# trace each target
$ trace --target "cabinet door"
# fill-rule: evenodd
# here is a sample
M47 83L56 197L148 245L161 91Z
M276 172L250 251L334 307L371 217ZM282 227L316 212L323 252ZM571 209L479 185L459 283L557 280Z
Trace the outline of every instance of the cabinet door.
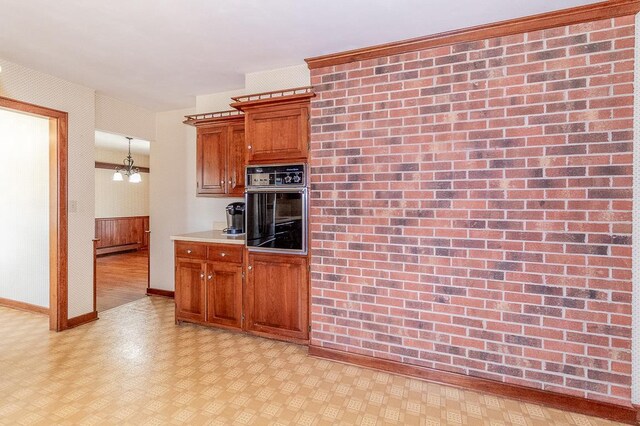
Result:
M203 262L185 259L176 259L176 269L175 276L176 286L175 291L176 319L183 320L204 321L205 317L205 274Z
M206 321L212 323L241 328L242 322L242 266L238 264L226 263L208 263L206 269L206 296L207 300L206 305Z
M247 291L245 301L245 309L246 313L245 326L247 330L296 340L308 340L308 281L307 258L302 256L296 256L255 253L249 253L248 260Z
M197 195L204 195L225 194L226 190L225 170L226 162L226 152L228 133L226 126L217 126L215 127L206 127L198 128L197 133L196 163L197 183Z
M303 159L307 158L308 142L308 108L306 104L295 104L268 108L260 110L247 111L246 119L247 127L247 148L248 162L259 161L274 161L296 159Z
M243 196L245 187L245 173L246 157L245 152L246 150L244 124L229 126L229 144L228 151L229 153L227 167L227 175L228 193L232 196Z

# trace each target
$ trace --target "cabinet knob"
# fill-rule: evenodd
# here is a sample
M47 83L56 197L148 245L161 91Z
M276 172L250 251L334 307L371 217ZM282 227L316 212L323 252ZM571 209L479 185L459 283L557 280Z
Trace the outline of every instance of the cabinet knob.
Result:
M228 184L231 185L232 181L230 180L229 179Z
M224 185L225 181L223 180L221 180L220 183L222 185Z
M186 253L187 251L187 254L191 254L192 252L192 250L191 249L187 249Z
M221 256L224 257L226 256L226 253L222 252L224 253L221 253Z
M200 278L203 279L205 275L203 271L202 273L201 271Z
M208 275L207 279L208 277L208 280L211 280L213 276L212 275Z
M247 147L248 150L251 150L252 148L251 144L250 146L249 144Z
M252 266L250 264L248 267L248 270L252 270Z

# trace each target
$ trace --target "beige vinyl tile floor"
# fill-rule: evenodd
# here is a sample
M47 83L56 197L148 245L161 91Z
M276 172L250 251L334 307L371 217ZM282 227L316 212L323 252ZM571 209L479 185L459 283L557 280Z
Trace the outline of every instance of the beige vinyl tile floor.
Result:
M0 424L13 425L126 425L252 425L553 425L599 426L616 424L604 420L375 371L308 357L305 347L189 324L175 326L172 300L156 297L148 297L101 313L99 321L61 333L48 332L48 319L44 316L0 307Z

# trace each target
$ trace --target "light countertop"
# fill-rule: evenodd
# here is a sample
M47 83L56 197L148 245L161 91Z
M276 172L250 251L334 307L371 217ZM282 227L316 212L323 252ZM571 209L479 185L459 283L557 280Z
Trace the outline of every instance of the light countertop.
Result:
M219 230L209 230L205 231L176 235L171 235L170 240L197 242L214 243L223 243L244 245L245 241L245 236L242 234L235 236L228 235Z

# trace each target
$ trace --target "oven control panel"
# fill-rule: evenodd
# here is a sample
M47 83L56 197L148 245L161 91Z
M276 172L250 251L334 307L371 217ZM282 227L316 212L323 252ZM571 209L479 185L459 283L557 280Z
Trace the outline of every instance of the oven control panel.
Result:
M299 187L306 187L306 164L294 164L292 165L280 165L248 166L246 169L246 183L247 187L280 187L284 186Z

